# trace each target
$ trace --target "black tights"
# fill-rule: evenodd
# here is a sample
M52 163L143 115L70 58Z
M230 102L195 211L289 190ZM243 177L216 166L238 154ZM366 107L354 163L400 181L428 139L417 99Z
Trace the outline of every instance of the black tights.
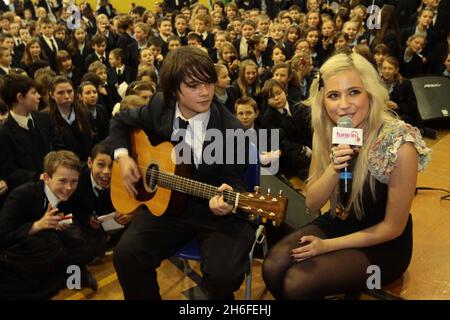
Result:
M276 244L269 252L263 264L263 277L267 287L272 294L277 299L320 299L330 295L346 293L358 291L366 289L366 282L369 275L365 272L370 264L369 260L361 250L355 249L345 249L322 254L295 264L290 257L290 251L298 246L298 240L305 235L313 235L325 240L328 236L318 227L314 225L308 225L289 235Z

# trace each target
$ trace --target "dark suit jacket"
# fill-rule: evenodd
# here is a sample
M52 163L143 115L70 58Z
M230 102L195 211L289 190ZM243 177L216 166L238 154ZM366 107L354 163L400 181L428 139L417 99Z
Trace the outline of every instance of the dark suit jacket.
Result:
M137 41L128 34L129 33L123 32L125 33L120 33L117 40L116 47L121 48L126 54L127 52L127 47L132 43Z
M91 178L91 170L86 166L80 175L78 185L76 190L72 196L69 205L70 205L75 218L80 224L85 225L88 223L90 216L94 214L98 216L108 214L114 211L110 195L109 189L105 190L105 196L101 195L98 196L94 193Z
M96 61L100 61L100 60L95 52L92 52L86 57L85 62L85 69L88 70L90 64ZM110 65L108 59L108 54L109 53L105 52L105 60L103 63L105 64L106 68L110 68Z
M45 194L43 181L29 182L13 190L6 201L0 213L0 250L8 247L23 240L29 236L29 232L34 222L40 219L46 212L48 205L48 201ZM62 203L58 205L60 212L68 214L66 203Z
M125 67L123 73L119 76L117 73L116 68L110 67L107 71L108 79L108 83L112 84L116 84L120 85L123 82L127 82L125 83L129 84L134 81L135 81L136 77L136 71L129 67L131 66L125 65Z
M398 105L399 109L393 111L396 111L402 120L409 123L414 126L420 126L422 122L420 114L418 110L416 97L410 80L404 79L401 83L397 83L390 94L390 100L394 101Z
M43 113L32 113L35 127L38 132L41 146L37 147L26 129L21 128L11 116L9 116L0 130L0 176L4 177L8 184L10 190L28 181L38 180L40 175L43 171L43 160L46 154L52 150L52 130L49 119L47 114Z
M92 53L93 53L93 49L88 41L85 41L85 46L82 52L81 53L78 49L75 54L71 53L72 63L74 67L81 71L83 75L87 72L85 61L88 56Z
M41 48L44 52L49 62L52 69L56 72L57 72L57 67L56 56L57 52L53 52L52 50L44 39L43 36L39 36L39 40L41 47ZM58 50L67 50L67 48L65 44L60 40L59 39L55 39L58 47Z
M150 136L154 145L159 141L171 141L175 111L175 101L165 102L160 92L152 97L149 105L136 109L131 109L120 113L111 119L110 132L109 140L112 150L119 148L128 147L128 139L130 130L134 128L142 128L148 136ZM243 175L246 168L246 164L232 164L225 164L217 163L209 164L201 163L193 173L193 179L217 186L223 183L226 183L234 188L234 190L245 190L246 186L243 180ZM213 101L210 108L211 112L208 124L206 129L218 129L225 138L226 129L234 129L243 128L239 121L227 109ZM189 212L202 212L209 213L208 201L194 197L189 197L187 207ZM227 154L227 144L223 143L223 155ZM217 218L220 220L234 219L235 216ZM212 142L204 141L203 150ZM248 145L246 145L244 150L246 155L248 154Z
M133 69L137 70L138 69L139 61L139 56L140 52L138 43L137 42L133 42L127 46L127 50L125 51L126 55L125 63Z
M268 106L260 119L260 123L263 128L272 129L279 129L280 141L280 149L282 153L280 160L280 168L283 173L289 176L296 175L306 179L310 158L306 156L304 146L311 146L312 133L310 124L310 108L300 107L289 101L289 107L291 116L283 115L276 109Z

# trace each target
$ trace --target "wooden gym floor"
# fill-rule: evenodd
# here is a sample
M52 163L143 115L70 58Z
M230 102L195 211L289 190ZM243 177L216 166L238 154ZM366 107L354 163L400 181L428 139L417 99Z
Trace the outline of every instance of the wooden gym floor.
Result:
M400 297L404 299L435 299L439 300L450 299L450 257L449 253L450 243L450 202L439 199L447 193L440 191L423 190L418 192L414 199L412 208L414 235L414 246L412 260L408 270L400 280L384 288L378 298ZM190 264L195 272L186 275L177 261L165 260L158 270L158 278L163 299L176 300L183 300L189 297L201 297L197 284L199 280L199 263L190 261ZM438 138L434 140L426 139L428 145L432 150L432 161L424 172L419 174L417 186L450 190L450 130L440 130ZM122 300L123 296L112 262L112 255L105 257L103 264L89 267L98 281L99 288L96 294L89 289L85 289L80 291L64 289L52 299L57 300ZM261 300L274 299L266 289L261 274L261 268L262 260L255 259L253 265L252 299ZM244 299L245 282L235 294L236 299L240 300ZM292 180L293 185L304 190L301 182L297 180ZM374 299L372 295L362 294L362 299Z

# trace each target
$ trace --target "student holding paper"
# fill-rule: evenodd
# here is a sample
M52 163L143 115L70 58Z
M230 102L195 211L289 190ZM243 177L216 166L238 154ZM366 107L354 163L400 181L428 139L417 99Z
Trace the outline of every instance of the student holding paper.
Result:
M80 159L71 151L52 151L45 156L43 180L25 183L11 192L0 212L0 299L41 299L50 297L66 286L68 266L77 266L81 272L80 286L97 290L97 282L85 266L93 257L92 249L82 235L79 227L75 224L67 224L65 217L70 214L68 203L77 186L81 168Z
M375 69L368 61L358 54L337 54L324 63L312 84L309 102L312 109L312 123L314 131L312 159L305 205L310 211L319 211L329 200L332 209L288 236L272 247L263 265L263 277L268 288L276 299L318 299L329 295L367 290L367 283L374 270L369 266L376 266L379 277L378 285L389 283L402 275L408 267L412 252L412 219L409 213L416 185L417 172L423 169L429 158L429 151L417 129L393 117L387 110L386 106L389 96ZM352 127L363 129L363 145L356 150L347 144L332 145L331 133L343 117L351 118ZM340 186L340 173L346 168L353 173L352 188L343 212L337 211Z
M99 143L93 147L91 154L87 162L87 166L82 170L78 187L74 195L73 208L75 219L82 227L84 235L95 251L95 257L103 257L105 253L108 236L98 218L99 217L113 213L115 214L114 219L119 225L128 225L132 216L116 213L111 201L110 192L110 187L111 173L113 161L110 155L110 148L104 143Z

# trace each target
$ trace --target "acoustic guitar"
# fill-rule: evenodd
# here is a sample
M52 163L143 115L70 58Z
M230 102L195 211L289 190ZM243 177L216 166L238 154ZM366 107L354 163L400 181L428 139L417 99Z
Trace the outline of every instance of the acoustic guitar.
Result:
M135 130L131 132L130 143L130 155L136 161L142 177L135 185L138 192L136 196L130 195L125 188L118 161L114 161L111 180L111 194L113 205L117 211L126 214L132 212L141 206L146 206L152 215L160 216L168 212L182 212L186 195L209 199L219 194L224 195L224 201L248 214L248 218L253 220L260 216L263 222L270 220L276 227L284 221L288 201L286 197L282 196L282 191L276 197L269 194L263 195L259 192L259 187L255 187L255 192L249 192L241 193L227 190L222 193L218 192L217 187L200 182L189 178L190 165L176 165L174 160L174 148L171 142L162 142L154 147L143 130Z

